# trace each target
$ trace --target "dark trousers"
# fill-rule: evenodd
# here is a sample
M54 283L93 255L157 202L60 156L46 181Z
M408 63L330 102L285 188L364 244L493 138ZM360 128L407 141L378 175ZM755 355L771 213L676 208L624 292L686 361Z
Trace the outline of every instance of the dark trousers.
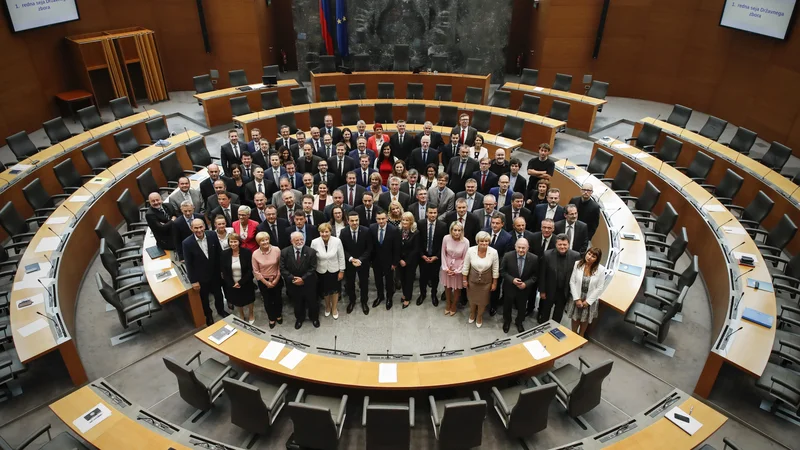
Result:
M531 288L529 296L527 302L526 314L532 314L535 308L536 296L538 292L538 283L534 283Z
M503 285L503 277L500 277L497 282L497 286L495 291L491 292L490 299L490 306L493 308L498 309L503 306L503 302L501 300L501 292Z
M359 280L360 298L361 303L367 303L368 286L369 276L369 266L363 265L358 268L347 262L345 274L345 290L350 302L354 302L356 297L355 292L355 281L357 275Z
M527 294L522 292L514 286L508 288L508 292L504 295L503 314L503 319L504 325L510 325L512 316L513 309L517 308L517 313L515 321L514 321L516 325L522 325L526 315L526 311L525 309L528 298Z
M222 293L221 284L219 281L206 281L204 282L200 282L200 296L206 318L212 318L212 311L210 307L209 294L214 295L214 300L215 308L218 314L221 315L225 312L224 307L224 298Z
M540 299L540 306L538 316L538 320L540 323L550 319L551 309L552 311L552 319L560 323L563 317L563 313L566 305L567 299L563 289L557 289L554 298L548 295L546 299Z
M436 294L439 283L439 277L441 266L441 260L439 259L432 263L427 263L422 259L420 259L419 268L420 275L419 279L420 293L423 297L427 295L427 288L431 287L432 292Z
M407 261L406 267L398 266L397 270L401 285L403 298L407 300L412 299L414 283L416 275L417 264Z
M380 299L391 299L394 293L394 271L390 268L384 268L378 265L373 265L373 274L375 278L375 282L377 293L377 297ZM384 290L385 292L385 298L384 295Z
M315 286L304 286L300 288L287 287L287 294L292 300L294 304L294 312L296 320L300 322L304 321L306 317L306 308L308 311L308 318L312 321L318 320L319 306Z
M282 303L281 290L283 286L283 282L281 280L274 288L269 288L261 282L257 281L260 293L264 302L265 309L268 315L269 321L274 322L277 318L282 317Z

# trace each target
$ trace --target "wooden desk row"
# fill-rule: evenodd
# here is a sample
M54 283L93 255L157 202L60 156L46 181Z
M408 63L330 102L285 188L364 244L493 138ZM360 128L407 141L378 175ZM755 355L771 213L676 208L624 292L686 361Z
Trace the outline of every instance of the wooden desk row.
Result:
M49 292L35 280L23 286L12 289L10 297L10 323L16 349L22 362L27 363L53 350L60 350L74 385L86 383L86 375L77 352L74 335L78 292L89 264L93 261L99 248L99 239L93 230L102 215L115 227L124 221L115 202L125 189L129 189L136 203L144 202L136 183L136 177L150 167L158 184L165 185L166 181L160 168L159 159L167 153L176 151L182 167L189 168L191 163L185 150L185 142L202 137L192 131L170 138L171 145L165 147L151 146L115 164L84 185L67 199L49 216L48 220L36 233L23 255L14 279L15 284L24 280L26 266L36 263L42 266L53 264L56 268L35 277L44 280L54 272L54 288ZM63 336L57 336L52 325L23 336L24 328L42 318L40 314L50 314L61 326ZM37 246L46 244L54 239L60 240L56 249L37 252ZM20 308L17 302L39 296L45 301ZM67 259L62 265L62 257Z
M554 100L565 102L571 105L567 122L567 127L580 130L588 133L592 131L599 107L607 103L605 99L599 99L569 92L542 87L515 83L505 83L499 89L510 92L510 109L518 109L522 103L523 95L528 94L540 97L539 114L544 115L548 114L552 106Z
M483 75L473 75L453 73L431 73L423 72L416 74L409 72L375 71L377 72L356 72L351 74L337 73L329 73L311 74L311 80L312 88L316 101L320 101L320 86L327 85L335 85L338 99L342 100L349 99L349 83L364 83L366 90L366 99L378 99L378 83L394 83L394 98L403 99L407 97L407 83L423 83L423 99L434 100L436 84L452 85L452 100L463 100L467 87L477 87L483 90L482 104L487 103L490 86L491 74Z
M597 141L593 148L593 155L599 147L615 155L606 176L614 178L623 162L637 171L637 176L630 193L635 196L641 194L648 180L662 192L654 212L659 215L669 201L679 214L676 227L685 227L690 230L688 247L691 254L698 256L701 274L706 285L711 303L713 340L710 344L710 352L694 393L707 398L724 361L755 377L759 377L765 368L771 352L775 335L774 327L770 329L740 319L745 308L752 308L775 318L776 314L776 299L773 293L746 287L747 278L769 282L771 278L765 262L754 242L731 212L706 190L690 180L685 174L634 147L613 139L606 141ZM738 265L734 250L751 255L756 259L755 267L746 276L742 276L750 267ZM741 331L726 339L731 330L743 326Z
M214 127L226 124L231 123L233 115L229 100L234 97L246 96L251 110L258 111L262 110L261 94L264 92L277 91L280 100L283 105L292 105L291 89L303 86L294 80L279 80L277 86L268 87L260 83L249 85L252 90L242 91L235 87L227 88L194 95L194 98L200 102L203 108L208 127Z
M26 185L38 178L48 193L52 194L63 193L63 189L53 174L53 168L66 159L72 159L77 171L82 175L92 174L91 170L80 153L81 149L96 142L100 143L107 155L111 158L116 158L121 156L118 148L114 140L113 135L125 129L131 129L140 143L147 143L151 142L150 138L144 123L156 117L165 117L159 111L149 110L84 132L39 152L31 157L19 162L20 165L28 165L32 167L16 174L10 168L0 174L0 181L2 185L0 189L0 205L4 205L9 202L13 203L18 212L24 217L33 217L33 210L25 199L22 190ZM4 229L0 229L0 241L5 240L8 236Z
M638 136L643 123L650 123L662 128L662 136L656 146L657 150L664 136L668 135L684 143L676 165L687 167L698 152L702 151L716 160L707 178L706 184L716 185L721 181L728 168L745 178L738 195L733 199L734 204L744 206L752 202L760 190L765 192L775 203L771 211L761 225L769 230L776 225L784 214L788 215L794 223L800 225L800 190L794 183L758 162L726 146L679 127L650 118L646 118L635 124L633 136ZM792 254L800 253L800 235L796 235L786 248Z

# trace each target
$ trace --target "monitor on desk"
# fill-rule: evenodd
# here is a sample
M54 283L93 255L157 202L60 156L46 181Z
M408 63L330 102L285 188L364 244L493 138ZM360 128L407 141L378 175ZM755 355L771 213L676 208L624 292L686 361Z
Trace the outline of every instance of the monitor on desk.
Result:
M262 76L262 84L266 86L276 86L277 84L277 76L273 75L264 75L266 76Z
M749 0L747 1L726 1L722 13L720 21L721 26L737 29L783 40L786 39L793 20L793 16L797 0Z

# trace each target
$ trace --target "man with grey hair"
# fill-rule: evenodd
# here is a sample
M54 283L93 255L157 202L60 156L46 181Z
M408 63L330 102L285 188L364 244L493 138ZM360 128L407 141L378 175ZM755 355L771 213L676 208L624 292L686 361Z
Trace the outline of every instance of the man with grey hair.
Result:
M351 133L351 139L350 137L351 145L353 148L357 147L357 142L359 138L364 138L365 144L371 135L366 129L366 122L363 120L359 120L356 125L356 132Z
M178 181L178 189L168 197L168 202L173 210L174 211L179 211L180 205L183 201L191 201L197 210L203 212L203 200L198 189L191 188L191 181L186 177L180 177Z
M316 295L317 274L316 270L317 262L317 254L315 250L305 245L303 234L299 232L293 232L290 236L291 245L280 251L280 271L286 287L288 297L294 301L294 312L296 320L295 329L300 329L306 317L306 310L314 328L320 327L318 316L318 302Z
M433 123L429 121L425 121L423 125L423 129L422 133L417 134L416 139L416 146L421 148L421 138L424 136L428 136L430 139L430 147L434 149L439 150L444 143L440 133L433 130Z
M180 215L172 220L172 236L174 240L173 248L175 249L179 260L183 260L183 254L182 243L186 238L192 234L191 224L194 219L199 219L203 220L205 218L200 214L196 214L193 204L189 201L183 201L180 206Z
M529 251L529 244L526 238L516 239L513 252L506 253L501 260L500 272L503 278L503 295L504 299L503 310L503 331L508 333L510 328L512 311L515 307L517 311L515 323L519 333L524 332L523 323L526 313L526 304L539 274L539 261L537 256Z
M221 277L220 262L222 250L218 239L213 231L205 231L205 225L202 219L193 219L191 223L192 234L181 242L183 254L185 258L185 266L188 280L199 294L206 319L206 324L210 326L214 323L212 313L209 303L209 294L214 295L216 312L223 318L229 315L225 310L221 287L222 283Z
M474 212L475 216L478 217L480 229L484 230L488 230L491 226L490 220L495 213L503 214L496 209L497 204L495 196L491 194L483 196L483 209Z
M438 209L440 216L454 210L455 206L455 195L452 190L447 187L447 184L449 179L447 173L439 173L437 177L437 185L428 191L428 202Z
M289 177L284 176L279 179L279 191L274 193L271 200L272 204L279 208L284 205L284 192L291 192L294 196L296 205L300 203L302 198L302 193L296 189L292 189L290 184Z
M315 154L319 154L323 152L323 143L320 131L318 127L312 127L310 131L312 136L305 142L312 145Z
M418 184L419 176L419 172L415 169L411 169L407 171L407 180L402 182L400 186L400 191L408 194L410 199L415 199L417 190L420 186Z
M434 163L438 165L439 159L439 152L435 149L431 147L431 137L423 135L420 139L420 147L413 150L409 158L408 165L408 169L415 169L419 172L424 173L428 164Z
M378 201L378 205L385 211L389 212L389 204L393 201L399 202L405 212L410 202L410 198L407 194L400 191L401 179L395 176L391 176L388 181L388 185L389 191L380 194Z
M148 197L149 206L145 214L145 219L148 226L152 232L158 247L165 250L174 250L174 241L172 237L172 230L171 221L175 218L177 214L170 204L163 203L159 192L152 192Z

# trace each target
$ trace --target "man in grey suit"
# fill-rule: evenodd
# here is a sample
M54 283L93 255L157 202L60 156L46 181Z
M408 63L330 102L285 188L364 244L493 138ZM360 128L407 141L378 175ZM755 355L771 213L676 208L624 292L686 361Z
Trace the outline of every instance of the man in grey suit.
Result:
M573 250L569 249L569 241L566 235L560 233L556 238L556 248L545 252L540 265L540 271L538 280L540 296L540 302L537 320L540 324L549 321L552 309L552 319L560 323L563 317L564 309L571 296L570 292L569 281L576 261L580 260L580 254Z
M459 154L455 156L449 161L449 165L445 169L450 178L448 187L455 192L458 193L465 190L465 184L468 179L471 179L473 173L479 170L480 166L478 161L469 157L469 153L470 147L466 145L461 145L459 149Z
M503 216L503 221L505 221L505 215L496 209L497 203L494 195L489 194L484 196L483 201L483 208L472 213L479 219L479 224L480 230L489 231L491 224L491 219L495 213L499 214Z
M409 212L414 216L416 222L425 219L427 214L426 211L428 204L428 192L425 187L419 186L417 190L416 202L410 204L407 210Z
M525 310L528 298L539 273L539 264L537 255L528 252L529 244L526 238L516 240L514 247L516 251L507 253L502 257L500 272L504 278L503 295L504 299L503 312L503 331L508 333L510 329L512 310L516 306L517 312L515 323L519 333L524 332L523 322L526 315Z
M213 223L213 216L210 214L219 206L218 195L221 193L227 193L231 203L239 205L240 203L239 197L236 193L229 192L225 189L225 185L223 181L217 179L214 184L215 193L208 197L205 202L205 213L207 221L209 224Z
M283 195L283 191L290 191L294 194L295 198L295 204L300 204L302 200L302 193L295 189L291 189L290 183L288 177L281 177L279 183L280 190L274 193L271 200L271 204L275 205L278 209L279 207L284 206Z
M335 206L339 206L343 209L344 213L344 217L345 221L348 213L353 210L353 207L348 204L344 202L344 193L339 189L335 189L331 195L333 199L333 203L326 206L324 212L327 219L330 220L331 218L331 211Z
M555 234L565 234L570 242L570 248L582 254L588 249L589 237L588 226L583 222L578 219L578 211L577 206L573 204L569 204L565 209L565 219L555 223Z
M456 198L464 198L467 202L469 212L476 212L483 208L483 201L484 197L482 193L477 192L477 181L470 177L465 184L465 191L457 192Z
M438 210L440 217L447 213L455 209L455 193L447 187L449 176L445 173L440 173L437 177L437 187L432 188L428 193L428 202Z
M199 190L191 188L190 180L186 177L181 177L178 181L178 190L172 193L168 198L168 202L174 211L179 211L181 203L184 201L190 201L198 212L204 212L204 203Z

